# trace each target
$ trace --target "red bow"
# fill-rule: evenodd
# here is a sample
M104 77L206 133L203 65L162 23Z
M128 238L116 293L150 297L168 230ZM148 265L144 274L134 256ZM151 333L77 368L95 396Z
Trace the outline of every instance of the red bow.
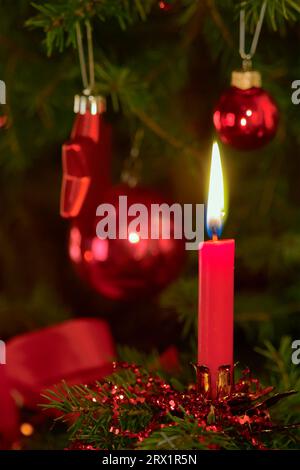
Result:
M112 369L111 362L115 355L114 343L107 323L102 320L89 318L91 319L78 319L67 321L59 325L53 326L34 332L18 336L8 341L6 348L7 365L0 365L0 432L5 441L13 441L18 434L18 418L15 397L20 404L31 408L36 406L41 400L41 392L64 379L70 384L91 382L99 379L110 373Z
M29 408L35 408L42 400L41 395L43 391L64 380L70 384L91 383L104 377L112 372L112 360L115 356L114 342L107 323L103 320L91 318L86 319L73 319L60 324L15 337L8 341L6 347L6 365L0 365L0 429L1 447L6 448L19 437L19 421L17 404ZM161 367L171 373L178 368L178 353L176 348L171 346L161 355L157 364L153 364L154 368Z

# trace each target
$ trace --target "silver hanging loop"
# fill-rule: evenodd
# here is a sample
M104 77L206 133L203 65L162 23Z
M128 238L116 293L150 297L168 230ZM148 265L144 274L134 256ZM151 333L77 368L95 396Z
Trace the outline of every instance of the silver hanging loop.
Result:
M245 11L244 9L240 11L240 25L239 48L239 53L243 62L242 61L243 71L247 71L251 70L252 66L252 59L256 51L258 43L266 10L267 4L267 0L265 0L262 5L258 21L256 27L252 42L249 53L245 53Z
M80 68L83 86L83 94L87 96L91 95L94 88L95 82L95 72L93 47L92 30L91 24L87 21L85 22L86 30L87 49L88 59L88 68L89 72L88 74L84 51L82 35L81 28L79 22L76 23L76 35L78 51Z

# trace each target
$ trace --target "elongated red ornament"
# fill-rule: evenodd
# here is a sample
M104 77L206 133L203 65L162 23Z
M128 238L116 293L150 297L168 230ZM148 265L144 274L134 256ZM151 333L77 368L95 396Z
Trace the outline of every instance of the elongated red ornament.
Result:
M75 96L75 109L76 116L71 134L70 140L63 145L62 154L63 175L61 192L60 211L62 217L67 218L78 217L82 210L86 215L91 211L94 216L96 212L96 208L101 201L101 198L111 184L110 177L111 155L111 127L104 121L103 114L105 107L105 102L103 98L99 96Z

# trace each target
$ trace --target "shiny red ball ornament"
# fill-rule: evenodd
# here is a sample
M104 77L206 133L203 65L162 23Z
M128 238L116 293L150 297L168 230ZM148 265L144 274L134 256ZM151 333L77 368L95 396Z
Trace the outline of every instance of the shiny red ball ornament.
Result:
M215 109L213 117L214 125L222 142L240 150L255 150L267 144L275 135L277 130L279 114L277 106L272 97L260 86L261 82L259 73L254 71L246 72L233 72L231 87L223 93Z
M167 12L173 9L173 5L170 0L160 0L158 3L160 10Z
M115 300L129 300L145 297L149 297L159 292L178 276L183 266L185 258L185 250L184 239L172 239L172 231L175 226L171 226L171 239L161 239L141 238L137 232L128 230L133 217L128 216L127 220L122 222L119 217L119 196L127 196L127 207L137 203L146 205L148 212L148 226L150 226L151 218L151 203L161 204L165 202L155 191L139 187L132 188L126 185L120 185L112 188L105 197L104 202L113 205L116 211L116 227L121 227L127 235L127 239L99 239L96 234L96 228L100 218L91 214L81 213L73 222L70 230L69 245L69 255L75 267L81 278L102 295Z

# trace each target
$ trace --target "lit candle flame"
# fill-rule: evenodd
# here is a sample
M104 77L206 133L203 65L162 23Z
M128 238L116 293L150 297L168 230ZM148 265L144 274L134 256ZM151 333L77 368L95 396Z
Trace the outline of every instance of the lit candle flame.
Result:
M224 186L222 168L219 148L216 142L213 144L212 153L211 166L210 173L209 190L207 208L207 230L210 237L214 238L220 236L222 229L224 214Z

